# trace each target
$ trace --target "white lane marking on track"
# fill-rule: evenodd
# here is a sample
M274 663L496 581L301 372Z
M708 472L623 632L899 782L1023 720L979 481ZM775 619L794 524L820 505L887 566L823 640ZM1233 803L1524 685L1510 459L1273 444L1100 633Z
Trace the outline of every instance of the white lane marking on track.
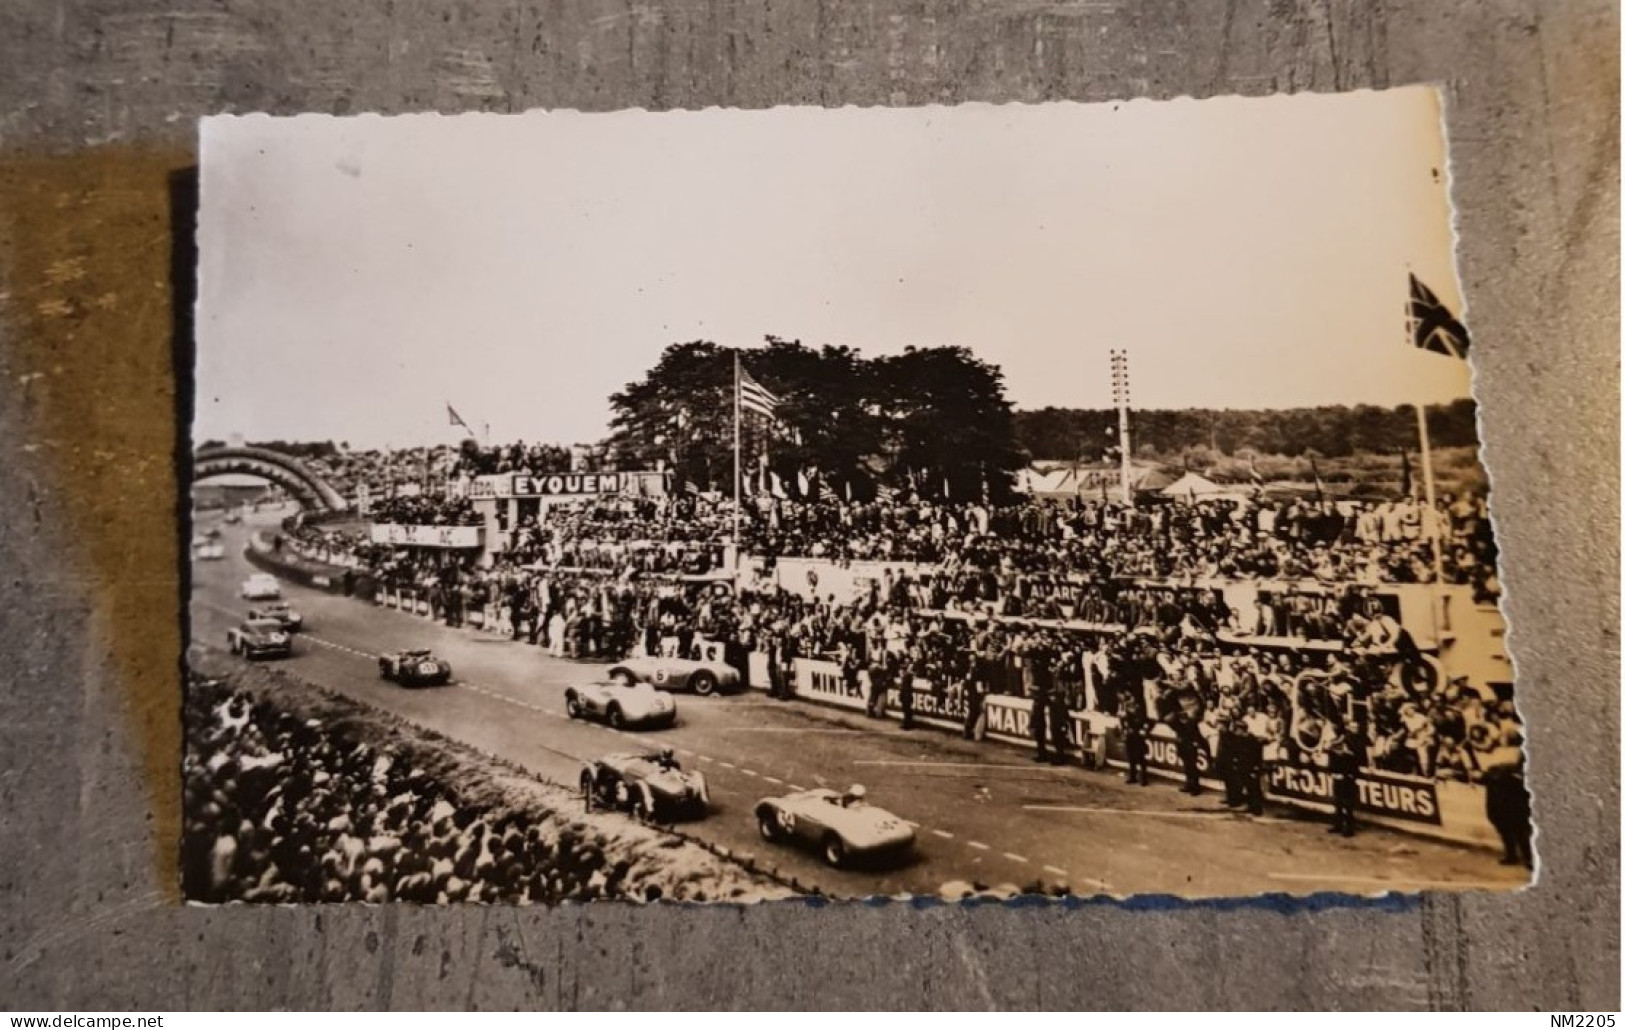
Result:
M695 756L701 761L706 762L714 762L715 760L709 756L701 754Z
M747 768L741 768L741 771L745 774L754 777L761 775L755 770Z
M972 840L973 841L967 841L967 845L972 848L985 851L990 850L989 846L981 842Z
M916 822L909 820L903 820L904 823L913 829L917 830L921 828L920 824Z
M1498 881L1472 880L1435 880L1413 879L1389 880L1371 877L1330 874L1296 873L1284 873L1270 872L1268 877L1278 880L1312 882L1318 881L1342 883L1357 883L1383 887L1396 891L1439 888L1454 889L1506 889L1523 881L1518 880Z
M931 832L937 836L946 839L954 839L954 835L950 832L938 829L933 829Z
M1057 773L1066 771L1065 769L1032 764L1009 764L957 762L905 761L897 760L855 760L852 765L895 767L910 767L971 770L1002 769Z
M1055 866L1046 864L1042 866L1043 870L1064 877L1071 875L1066 870Z
M785 782L777 777L769 776L763 776L767 781L782 786Z
M1088 814L1197 819L1211 819L1237 816L1236 812L1229 810L1164 812L1160 811L1077 806L1039 805L1022 805L1024 810ZM1253 816L1250 820L1260 822L1268 822L1281 821L1266 817Z
M687 756L694 756L695 753L691 750L686 748L677 748L678 753Z
M799 792L807 789L798 784L792 783L788 783L787 785L790 790Z
M799 735L822 734L850 735L865 732L860 730L841 728L776 727L756 726L735 726L733 727L710 727L717 732L745 733L791 733Z
M1004 857L1015 862L1026 864L1029 860L1026 857L1007 851L1002 853Z
M722 761L718 763L725 768L732 770L736 770L738 767L731 763L726 761Z

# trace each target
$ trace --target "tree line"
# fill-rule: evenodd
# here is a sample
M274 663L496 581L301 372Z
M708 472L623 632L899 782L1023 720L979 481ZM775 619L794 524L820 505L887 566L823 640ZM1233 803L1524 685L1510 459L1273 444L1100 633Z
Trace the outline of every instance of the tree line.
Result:
M1249 453L1298 457L1313 454L1330 458L1418 449L1415 407L1358 405L1266 410L1191 409L1130 411L1130 440L1136 457L1172 460L1196 449L1227 456ZM1116 446L1117 411L1111 409L1045 409L1015 412L1013 420L1018 447L1033 460L1100 461ZM1478 447L1476 404L1469 398L1427 408L1430 442L1437 447Z

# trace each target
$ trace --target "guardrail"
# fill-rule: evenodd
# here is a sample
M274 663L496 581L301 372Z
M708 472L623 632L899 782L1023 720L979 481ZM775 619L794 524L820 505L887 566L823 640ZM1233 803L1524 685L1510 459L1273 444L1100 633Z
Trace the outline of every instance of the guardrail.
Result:
M319 565L295 556L276 551L268 542L256 535L244 551L245 559L256 568L300 585L337 594L371 600L375 589L375 580L370 575L334 566Z

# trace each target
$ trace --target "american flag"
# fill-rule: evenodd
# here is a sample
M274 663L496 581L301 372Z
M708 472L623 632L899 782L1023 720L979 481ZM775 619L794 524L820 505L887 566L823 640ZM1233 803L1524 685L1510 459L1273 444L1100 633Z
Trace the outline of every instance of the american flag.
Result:
M756 412L770 419L777 420L776 409L780 402L778 397L769 391L748 374L741 369L739 381L739 403L743 409Z

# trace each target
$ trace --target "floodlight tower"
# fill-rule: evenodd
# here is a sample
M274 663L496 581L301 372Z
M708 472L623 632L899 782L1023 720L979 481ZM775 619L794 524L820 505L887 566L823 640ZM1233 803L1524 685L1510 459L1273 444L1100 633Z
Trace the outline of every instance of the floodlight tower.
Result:
M1130 390L1127 351L1113 349L1110 353L1111 357L1113 400L1118 412L1118 455L1120 467L1121 500L1126 505L1132 504L1132 493L1130 459L1131 449L1129 421Z

